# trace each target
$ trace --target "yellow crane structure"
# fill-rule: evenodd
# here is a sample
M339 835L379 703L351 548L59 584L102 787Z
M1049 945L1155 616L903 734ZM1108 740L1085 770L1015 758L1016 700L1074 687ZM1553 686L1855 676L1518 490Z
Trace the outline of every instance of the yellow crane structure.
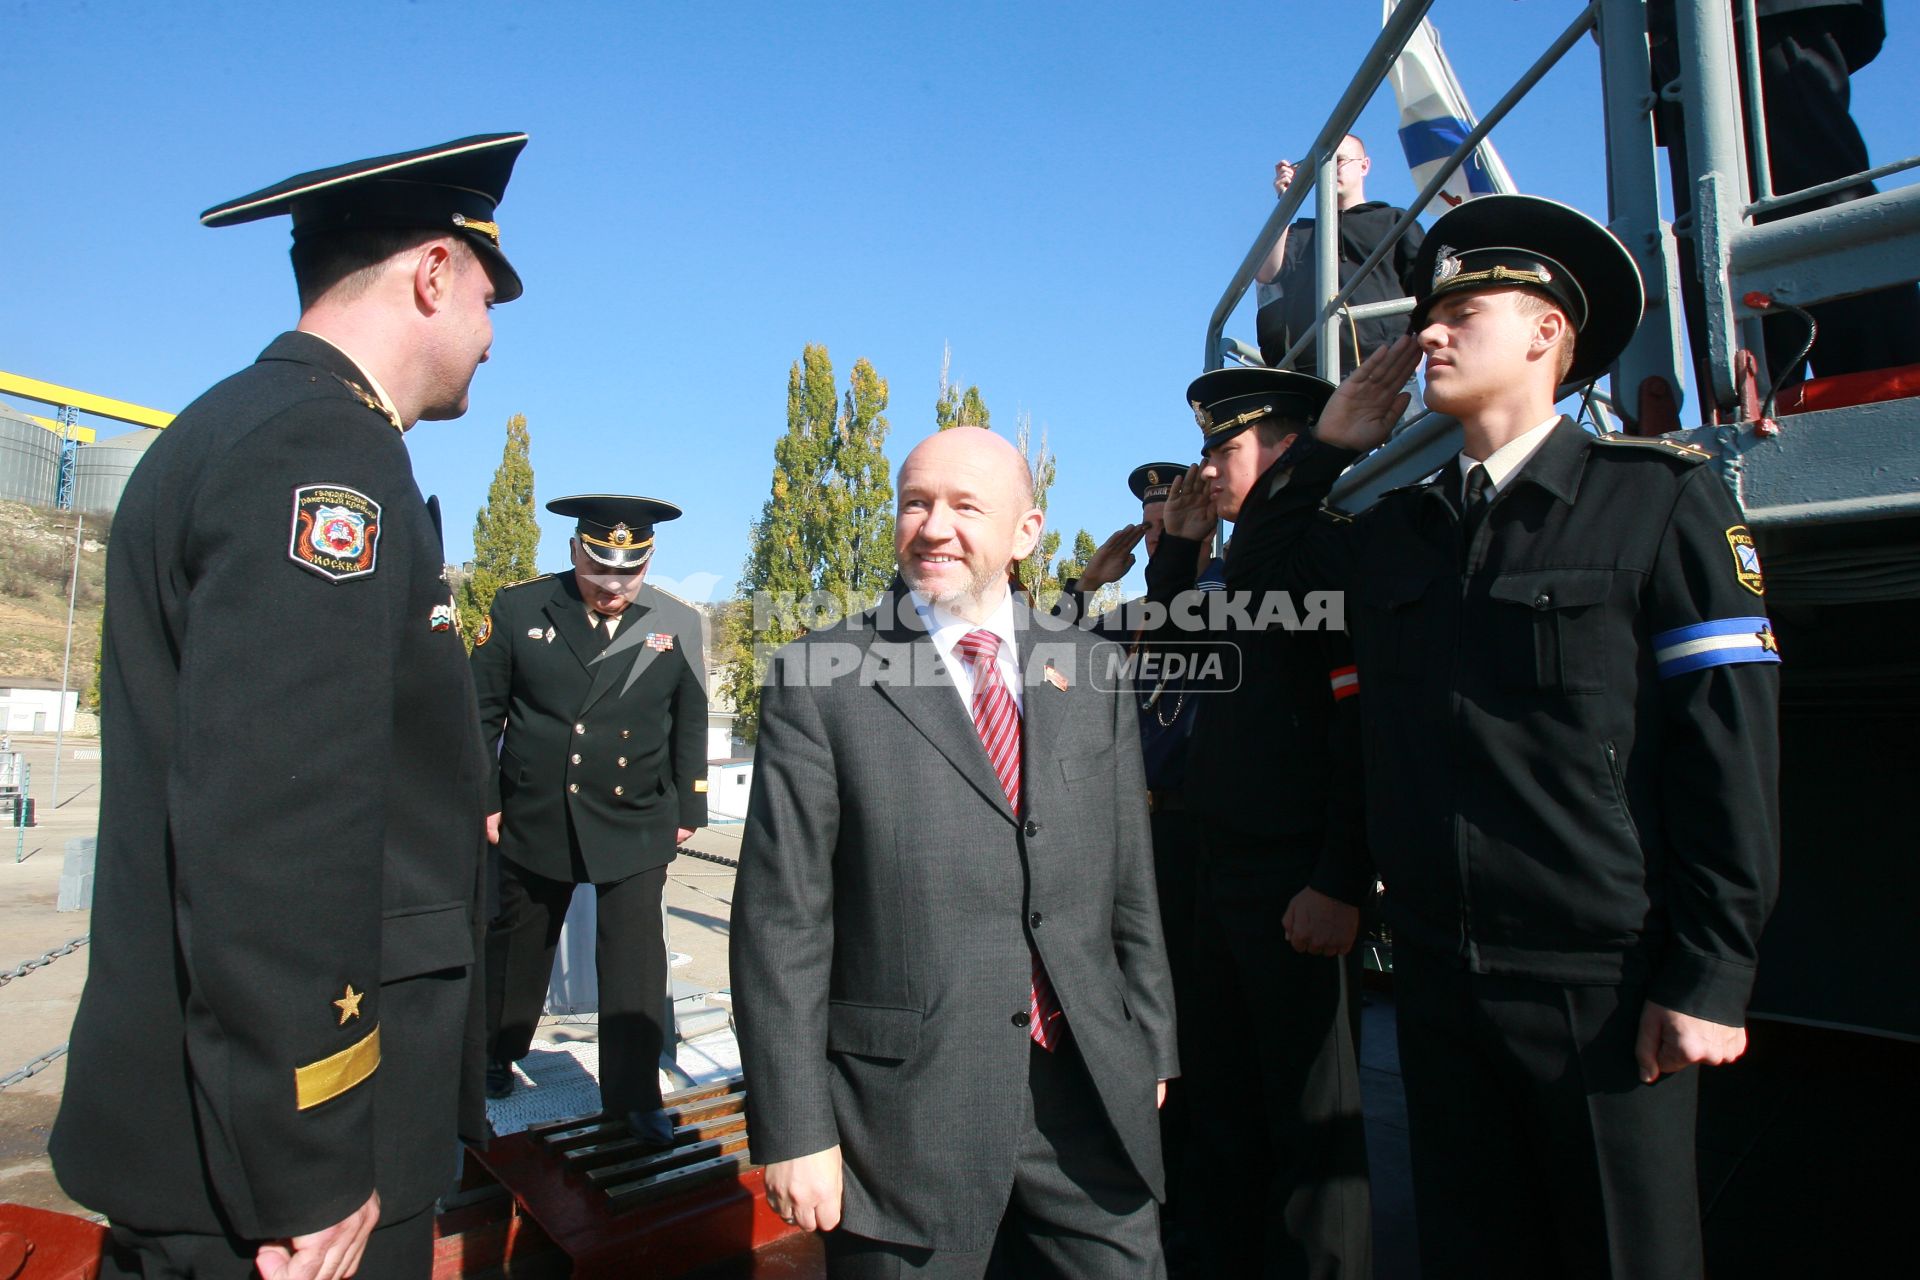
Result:
M59 420L30 414L26 417L62 437L80 443L94 443L95 431L72 421L71 414L82 412L143 427L166 428L176 415L155 409L0 370L0 395L13 395L51 405L64 412Z

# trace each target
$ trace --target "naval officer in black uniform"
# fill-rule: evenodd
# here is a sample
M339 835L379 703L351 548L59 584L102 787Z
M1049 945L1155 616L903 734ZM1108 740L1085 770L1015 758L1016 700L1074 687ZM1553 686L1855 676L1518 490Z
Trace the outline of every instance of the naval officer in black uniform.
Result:
M1243 582L1245 564L1258 561L1286 531L1271 498L1284 489L1299 442L1334 391L1332 383L1292 371L1233 367L1204 374L1187 391L1202 437L1202 463L1176 477L1164 509L1165 529L1147 572L1151 593L1162 598L1194 589L1200 549L1220 519L1234 524L1220 571L1231 610L1220 611L1204 638L1232 660L1228 671L1199 680L1183 780L1185 806L1197 832L1193 976L1185 1009L1187 1082L1200 1097L1239 1099L1241 1123L1196 1126L1201 1275L1364 1279L1371 1274L1370 1197L1357 1059L1359 909L1373 896L1360 778L1359 685L1350 645L1335 613L1303 597L1268 601Z
M707 709L701 620L692 607L643 582L655 545L654 527L682 514L675 505L638 496L586 495L553 500L547 509L577 519L570 570L501 589L477 638L471 659L483 731L499 753L487 834L500 851L500 910L489 931L489 1094L504 1097L514 1085L511 1064L526 1056L543 1006L559 933L576 883L596 885L601 1087L605 1111L627 1118L637 1137L669 1146L672 1128L662 1111L657 1068L665 1037L667 963L660 911L666 872L678 846L707 821L706 741Z
M1703 1267L1694 1157L1696 1066L1739 1057L1760 932L1776 895L1778 661L1754 540L1705 454L1669 440L1592 436L1552 411L1558 394L1593 380L1617 358L1642 316L1641 286L1632 258L1610 233L1575 210L1532 196L1487 196L1450 211L1432 226L1420 256L1413 335L1371 357L1335 394L1279 499L1295 532L1246 569L1250 583L1293 589L1343 585L1363 680L1369 828L1394 938L1395 990L1423 1268L1427 1276L1699 1277ZM1424 350L1427 405L1461 420L1464 451L1428 480L1391 492L1352 522L1317 509L1342 468L1385 439L1406 398L1398 392Z
M63 1188L113 1223L102 1275L304 1278L427 1276L434 1201L450 1182L455 1134L482 1140L479 984L471 980L479 941L485 763L435 519L415 484L403 435L417 420L458 418L491 341L490 304L518 297L522 284L501 252L496 209L525 136L494 134L305 174L202 214L210 227L290 212L300 325L183 411L134 471L120 504L109 559L103 671L103 796L90 970L72 1035L67 1082L50 1149Z
M1149 576L1149 593L1086 623L1115 643L1098 661L1113 664L1130 679L1138 719L1152 839L1156 889L1177 1008L1197 1002L1194 925L1198 822L1188 811L1183 792L1187 757L1202 682L1188 674L1202 653L1170 620L1170 607L1179 591L1192 589L1195 573L1211 544L1210 534L1184 545L1188 572ZM1057 616L1085 616L1089 595L1124 577L1136 563L1132 548L1143 544L1151 562L1161 543L1168 494L1188 469L1175 462L1149 462L1129 472L1127 487L1141 508L1141 521L1116 531L1096 551L1077 578L1065 583ZM1170 1275L1184 1275L1195 1246L1185 1223L1201 1211L1194 1194L1192 1149L1199 1107L1188 1079L1170 1080L1160 1113L1162 1148L1166 1154L1167 1195L1162 1207L1162 1224ZM1192 1021L1183 1019L1175 1028L1183 1062L1191 1051Z

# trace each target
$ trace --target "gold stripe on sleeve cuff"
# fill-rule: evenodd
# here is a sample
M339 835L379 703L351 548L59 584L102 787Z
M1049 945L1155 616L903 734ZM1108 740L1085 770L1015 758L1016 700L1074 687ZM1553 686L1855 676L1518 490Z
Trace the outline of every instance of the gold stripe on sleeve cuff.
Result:
M297 1109L304 1111L337 1097L368 1079L379 1066L381 1056L379 1027L377 1026L360 1041L339 1053L295 1070Z
M705 793L710 789L706 779L693 780L692 788L695 793Z

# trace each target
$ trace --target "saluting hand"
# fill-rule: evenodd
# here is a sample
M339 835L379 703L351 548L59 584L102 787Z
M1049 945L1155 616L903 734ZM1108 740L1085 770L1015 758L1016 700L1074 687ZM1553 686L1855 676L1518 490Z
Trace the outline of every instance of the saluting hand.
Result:
M1313 430L1315 438L1327 444L1365 454L1384 442L1410 403L1411 395L1404 389L1421 358L1420 346L1411 336L1404 336L1373 352L1340 385L1327 404Z
M1648 1000L1643 1010L1635 1050L1641 1082L1651 1084L1662 1074L1677 1073L1692 1065L1721 1065L1738 1059L1746 1050L1747 1033L1744 1027L1731 1026L1688 1015Z
M788 1160L771 1162L763 1168L767 1203L784 1220L809 1231L831 1231L840 1223L843 1188L843 1168L840 1148L837 1144L829 1149Z
M1181 476L1175 478L1169 490L1163 510L1163 533L1194 541L1208 538L1214 531L1217 518L1207 491L1208 483L1201 475L1201 465L1194 464Z
M376 1190L362 1206L340 1222L321 1231L261 1245L256 1252L256 1267L262 1280L343 1280L354 1275L362 1259L366 1243L380 1216L380 1200Z
M1082 591L1091 593L1110 583L1118 581L1135 565L1136 559L1132 552L1146 532L1146 525L1142 523L1123 526L1104 541L1089 559L1079 576L1078 585Z

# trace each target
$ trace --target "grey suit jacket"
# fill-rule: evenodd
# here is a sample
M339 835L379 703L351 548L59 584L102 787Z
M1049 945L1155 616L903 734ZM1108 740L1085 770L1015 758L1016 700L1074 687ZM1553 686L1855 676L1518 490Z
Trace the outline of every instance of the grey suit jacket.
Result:
M1171 988L1157 907L1137 729L1130 701L1093 676L1099 637L1016 607L1023 681L1023 814L1015 819L961 700L898 582L880 608L811 634L776 654L763 696L755 774L732 916L732 970L753 1154L762 1164L841 1146L845 1163L844 1225L855 1234L920 1246L962 1251L990 1245L1010 1190L1030 1052L1027 1031L1013 1019L1028 1006L1032 949L1041 956L1104 1108L1137 1171L1156 1196L1164 1194L1155 1081L1177 1074Z

